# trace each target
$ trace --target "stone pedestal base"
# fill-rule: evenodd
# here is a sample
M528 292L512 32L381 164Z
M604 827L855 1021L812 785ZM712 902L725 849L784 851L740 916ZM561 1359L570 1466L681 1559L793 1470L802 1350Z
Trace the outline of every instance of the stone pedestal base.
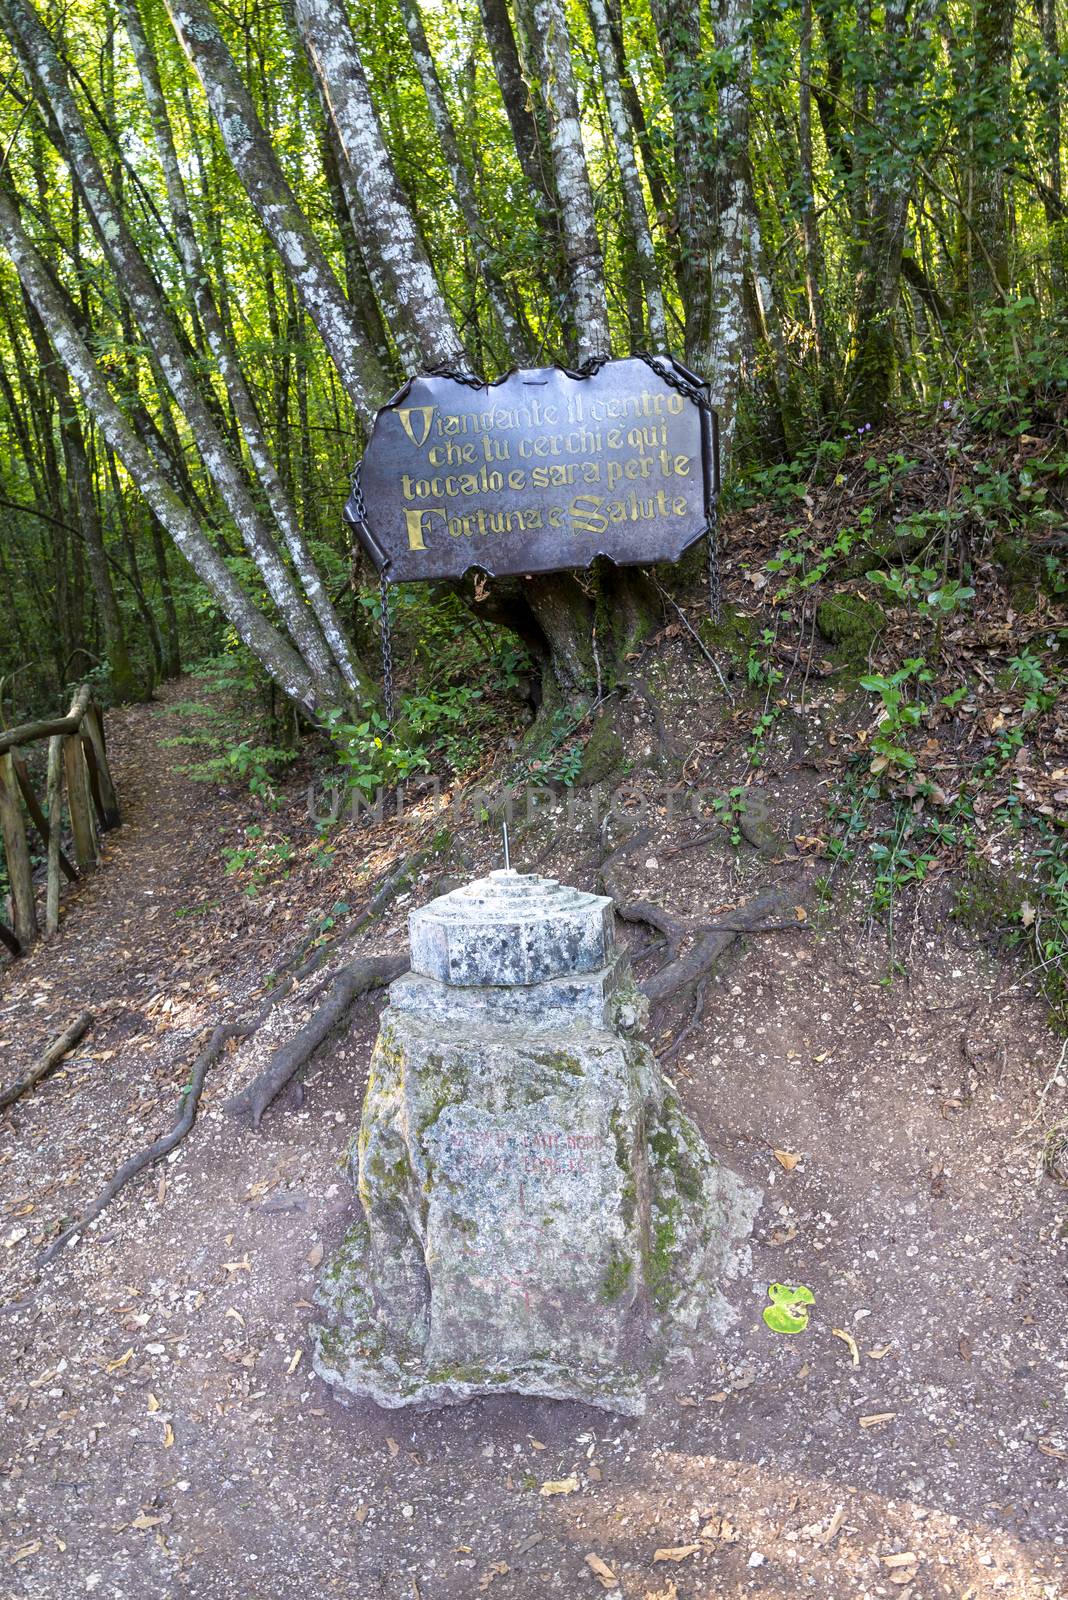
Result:
M624 1031L641 1017L631 981L612 966L569 986L563 979L502 992L459 991L430 977L399 979L381 1025L352 1165L361 1216L321 1278L319 1298L328 1318L317 1331L315 1370L339 1391L370 1397L384 1407L450 1403L501 1391L573 1399L629 1415L644 1411L644 1376L671 1347L706 1339L733 1320L720 1286L748 1262L744 1245L761 1196L715 1162L644 1045Z

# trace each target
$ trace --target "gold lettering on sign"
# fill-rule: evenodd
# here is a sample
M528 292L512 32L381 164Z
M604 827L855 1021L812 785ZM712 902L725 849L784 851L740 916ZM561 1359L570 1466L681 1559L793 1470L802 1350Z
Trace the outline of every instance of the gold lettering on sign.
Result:
M410 550L425 551L424 534L430 529L425 519L437 514L447 519L445 507L429 507L417 510L405 509L406 524Z
M700 459L694 450L694 428L681 421L687 404L681 393L664 394L644 388L626 395L569 394L564 404L554 404L535 394L512 406L489 396L483 410L452 413L435 404L396 408L407 443L417 453L397 475L408 550L429 554L440 539L482 541L557 531L596 538L628 526L694 518L700 511Z
M436 408L432 406L398 409L398 414L407 435L416 448L422 448L429 434L434 414ZM422 434L417 438L412 422L413 416L422 419Z

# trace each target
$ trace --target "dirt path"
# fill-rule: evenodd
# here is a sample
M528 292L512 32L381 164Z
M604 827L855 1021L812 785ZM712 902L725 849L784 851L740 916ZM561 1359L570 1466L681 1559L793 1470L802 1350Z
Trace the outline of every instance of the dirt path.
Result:
M354 1203L338 1163L358 1115L375 1014L363 1005L348 1036L313 1063L302 1104L277 1104L255 1137L222 1114L222 1102L305 1012L299 996L213 1075L195 1131L168 1164L129 1187L91 1233L34 1282L34 1238L87 1200L120 1159L168 1125L198 1029L243 1006L301 920L281 892L250 903L223 876L220 847L242 825L248 807L172 775L153 710L113 718L117 776L127 821L108 848L109 864L70 906L62 937L6 976L0 1010L6 1079L84 1003L104 1018L68 1067L0 1123L7 1309L1 1321L4 1421L0 1596L273 1600L302 1595L466 1600L487 1593L527 1600L606 1592L585 1557L598 1556L629 1600L704 1600L721 1595L1055 1600L1068 1594L1068 1342L1065 1335L1065 1191L1036 1180L1032 1117L1061 1049L1017 971L991 963L931 895L906 941L907 978L885 985L886 950L860 910L811 935L772 934L736 952L710 987L707 1018L677 1061L678 1088L715 1150L765 1191L749 1277L734 1295L739 1321L722 1344L664 1373L640 1422L623 1422L579 1406L505 1398L425 1415L341 1407L308 1371L315 1269L338 1242ZM683 910L730 901L732 868L684 856L674 878L649 855L661 895ZM807 1283L817 1299L809 1330L791 1339L770 1333L761 1318L768 1282ZM403 938L403 903L360 948L391 949ZM365 870L362 845L335 867L341 890ZM552 869L582 882L584 869L561 848ZM574 1476L574 1492L546 1495L541 1486ZM788 1171L773 1151L801 1157Z

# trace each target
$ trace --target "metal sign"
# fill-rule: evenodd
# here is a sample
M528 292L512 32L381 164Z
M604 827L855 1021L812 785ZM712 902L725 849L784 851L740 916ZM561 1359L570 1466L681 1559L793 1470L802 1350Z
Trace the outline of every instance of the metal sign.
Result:
M345 512L385 580L392 582L459 577L473 566L492 576L546 572L586 566L600 555L620 565L674 561L709 529L714 519L717 478L716 420L703 382L669 357L637 357L595 364L583 375L553 367L519 370L490 385L465 375L431 374L414 378L379 412Z

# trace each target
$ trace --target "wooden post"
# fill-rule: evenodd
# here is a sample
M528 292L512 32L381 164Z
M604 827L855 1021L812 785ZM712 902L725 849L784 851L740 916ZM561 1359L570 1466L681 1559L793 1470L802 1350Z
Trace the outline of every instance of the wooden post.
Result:
M66 858L60 847L62 819L63 740L61 736L54 736L49 740L46 795L48 835L46 902L46 931L50 934L55 933L59 925L60 871Z
M50 842L50 828L48 820L35 795L26 765L19 755L12 753L12 760L15 773L27 811L43 843L48 846ZM76 869L61 849L59 855L60 868L70 881L75 881L78 875ZM52 741L50 741L49 750L51 755Z
M90 870L97 865L97 845L85 763L80 733L63 736L63 753L67 787L68 802L76 859L79 869Z
M38 929L30 857L25 824L19 800L10 754L6 752L0 756L0 830L4 843L14 916L14 932L24 950L37 937Z
M100 801L102 825L106 830L118 826L121 818L117 796L108 764L102 714L99 707L90 702L86 710L83 728L91 742Z

